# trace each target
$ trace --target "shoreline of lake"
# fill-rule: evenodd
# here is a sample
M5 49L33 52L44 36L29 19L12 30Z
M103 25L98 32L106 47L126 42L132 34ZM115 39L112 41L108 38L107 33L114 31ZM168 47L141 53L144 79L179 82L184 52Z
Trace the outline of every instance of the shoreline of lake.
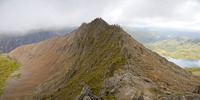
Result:
M168 57L165 57L167 60L172 62L183 68L186 67L200 67L200 60L195 60L181 59L176 59Z

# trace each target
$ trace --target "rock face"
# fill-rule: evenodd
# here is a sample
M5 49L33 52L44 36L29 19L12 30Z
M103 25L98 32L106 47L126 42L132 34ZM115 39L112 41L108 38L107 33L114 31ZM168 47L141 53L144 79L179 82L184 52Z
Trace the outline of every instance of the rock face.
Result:
M15 86L7 85L10 89L9 93L13 96L7 94L9 90L5 90L4 98L12 99L14 98L38 100L71 100L75 99L86 100L102 99L109 100L152 100L176 98L178 93L187 98L189 94L193 98L199 98L199 94L193 94L192 92L196 86L200 85L200 79L171 62L168 61L164 58L146 48L135 40L118 26L116 25L110 25L100 18L98 18L89 23L84 23L77 29L67 35L54 38L34 44L19 47L8 54L11 56L16 58L22 65L22 79L15 82Z
M176 94L178 95L173 95L160 98L160 100L200 100L200 95L194 94Z
M77 100L102 100L96 96L92 94L92 92L89 87L90 86L86 85L83 87L81 94L80 92L80 97L79 95Z
M195 90L192 92L195 93L200 94L200 86L196 86Z

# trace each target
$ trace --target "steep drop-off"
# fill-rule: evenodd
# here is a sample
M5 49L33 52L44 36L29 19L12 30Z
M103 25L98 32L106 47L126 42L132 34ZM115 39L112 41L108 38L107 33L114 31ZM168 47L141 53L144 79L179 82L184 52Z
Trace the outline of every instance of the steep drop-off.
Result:
M116 25L110 25L100 18L98 18L89 23L83 23L80 27L69 34L62 36L46 40L38 43L19 47L9 53L9 55L16 58L21 64L21 78L17 80L13 80L8 82L6 90L2 97L4 99L10 99L12 100L17 98L31 100L29 99L37 100L39 99L44 100L48 99L53 100L69 100L73 99L84 100L88 98L99 99L106 99L110 100L114 99L121 100L144 100L164 99L169 100L179 98L199 98L199 95L192 93L196 86L200 84L200 79L189 72L183 69L171 62L169 62L164 58L146 48L135 40L118 26Z

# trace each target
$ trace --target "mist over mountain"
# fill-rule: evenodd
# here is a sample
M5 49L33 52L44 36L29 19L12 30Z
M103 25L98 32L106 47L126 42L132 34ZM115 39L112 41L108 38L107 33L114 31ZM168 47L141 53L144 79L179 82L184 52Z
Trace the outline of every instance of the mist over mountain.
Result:
M117 0L103 0L99 1L87 0L84 1L80 0L75 1L71 0L28 0L1 0L0 3L0 33L4 32L27 31L33 29L47 28L54 27L77 26L84 22L88 22L93 19L97 17L101 17L105 19L110 23L114 24L118 24L132 27L134 26L162 28L170 29L171 28L180 29L184 29L199 30L200 24L199 25L200 4L199 0L164 0L160 1L156 0L123 0L125 1Z
M76 28L74 27L66 27L68 28L56 29L46 29L34 30L28 31L30 32L19 34L21 33L11 34L0 34L0 54L3 53L8 53L13 50L17 47L22 46L20 45L25 45L34 43L42 41L50 38L59 36L70 33L71 32Z
M127 27L122 28L133 37L135 38L133 39L135 39L139 42L143 44L147 43L151 43L164 40L171 38L173 37L171 36L157 32L148 31L144 29L138 30L134 28L134 29L129 28Z

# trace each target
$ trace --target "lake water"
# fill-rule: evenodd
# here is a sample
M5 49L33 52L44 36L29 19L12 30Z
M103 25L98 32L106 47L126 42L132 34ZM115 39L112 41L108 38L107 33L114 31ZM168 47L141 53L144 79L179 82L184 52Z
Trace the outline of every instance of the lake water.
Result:
M167 59L172 62L173 62L181 67L200 67L200 60L194 60L180 59L175 59L168 57L165 59Z

